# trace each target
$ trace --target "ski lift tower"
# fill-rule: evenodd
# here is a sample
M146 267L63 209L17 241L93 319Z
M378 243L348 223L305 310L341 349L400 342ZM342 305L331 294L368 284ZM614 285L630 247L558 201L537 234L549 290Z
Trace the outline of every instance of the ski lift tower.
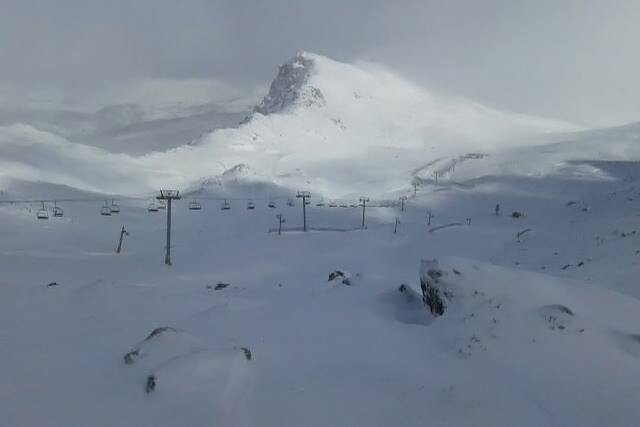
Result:
M311 198L310 192L306 191L299 191L296 196L298 198L302 198L303 204L302 202L303 214L303 231L306 232L307 230L306 211L307 199Z
M361 228L364 229L365 229L365 219L366 203L370 201L371 200L367 197L362 197L358 200L360 200L362 208L362 223Z
M166 244L166 248L165 265L171 265L170 251L171 229L171 214L172 200L177 200L181 199L181 197L178 190L160 190L160 195L155 198L157 199L166 201L167 205L167 229Z

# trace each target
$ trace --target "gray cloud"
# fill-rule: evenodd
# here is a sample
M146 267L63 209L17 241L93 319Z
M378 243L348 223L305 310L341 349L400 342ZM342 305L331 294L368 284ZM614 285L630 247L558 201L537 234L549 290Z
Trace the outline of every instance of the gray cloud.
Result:
M209 1L129 0L92 1L82 0L37 1L33 0L0 0L0 96L39 102L50 99L74 105L113 101L106 94L116 94L134 85L149 81L210 81L229 86L223 93L255 93L255 87L267 85L278 65L299 50L309 50L341 60L363 59L380 62L437 91L466 96L503 109L562 118L590 125L614 124L640 119L640 59L636 44L640 37L640 2L587 0L539 1L499 0L401 0L397 1L363 0L221 0Z

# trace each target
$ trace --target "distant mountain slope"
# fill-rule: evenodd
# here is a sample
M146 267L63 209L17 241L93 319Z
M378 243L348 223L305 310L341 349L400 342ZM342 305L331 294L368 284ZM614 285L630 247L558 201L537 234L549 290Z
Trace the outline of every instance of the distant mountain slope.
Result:
M189 143L191 118L168 120L127 126L124 134L107 133L105 137L119 139L123 145L128 137L137 133L153 136L159 132L177 139L184 134L183 145L166 151L136 156L110 153L78 144L28 126L16 125L0 127L0 160L5 175L25 180L39 180L72 186L91 191L132 192L150 191L164 186L187 188L215 177L241 163L252 169L252 178L294 189L307 188L328 195L343 195L361 192L383 194L411 186L414 171L440 159L454 158L472 153L497 153L508 149L572 139L579 142L563 158L581 155L580 142L583 138L606 141L610 131L619 139L620 129L574 133L576 126L558 121L497 111L471 101L437 96L381 67L371 64L346 64L303 51L281 67L267 94L241 125L212 131ZM633 144L639 140L632 125L622 144ZM603 145L600 156L619 158L621 154ZM207 121L207 115L193 119L201 124Z
M141 155L153 151L165 151L195 140L216 129L223 128L236 127L248 113L225 111L216 105L207 105L188 108L177 112L161 113L147 110L139 105L125 104L108 106L93 113L56 109L12 109L0 107L0 126L10 126L16 124L24 124L39 130L55 134L75 143L97 147L113 153L124 153L132 155Z

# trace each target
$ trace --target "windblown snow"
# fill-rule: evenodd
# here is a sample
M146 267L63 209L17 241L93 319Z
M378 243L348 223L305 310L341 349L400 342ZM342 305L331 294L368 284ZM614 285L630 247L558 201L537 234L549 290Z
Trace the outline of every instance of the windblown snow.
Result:
M12 123L0 128L0 425L5 426L542 426L636 426L639 418L640 328L640 124L586 131L562 122L501 112L468 101L439 97L375 64L344 64L310 53L301 53L281 67L266 96L238 126L213 131L170 150L131 155L83 145L29 123ZM156 190L166 187L183 190L184 199L172 202L172 266L164 266L166 211L157 209ZM298 190L310 191L305 233ZM122 253L114 253L124 225ZM370 196L365 209L358 201ZM49 219L36 218L43 209ZM280 235L278 213L284 221Z

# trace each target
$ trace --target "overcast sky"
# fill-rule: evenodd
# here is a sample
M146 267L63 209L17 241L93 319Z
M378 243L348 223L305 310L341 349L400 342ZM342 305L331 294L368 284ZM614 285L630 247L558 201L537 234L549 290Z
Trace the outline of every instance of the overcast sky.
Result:
M360 59L379 62L436 91L469 97L498 108L565 119L588 125L608 125L640 120L640 0L439 0L244 0L100 0L0 0L0 98L17 104L60 103L82 106L128 101L137 87L168 88L166 97L256 97L274 76L278 65L303 49L345 61Z

